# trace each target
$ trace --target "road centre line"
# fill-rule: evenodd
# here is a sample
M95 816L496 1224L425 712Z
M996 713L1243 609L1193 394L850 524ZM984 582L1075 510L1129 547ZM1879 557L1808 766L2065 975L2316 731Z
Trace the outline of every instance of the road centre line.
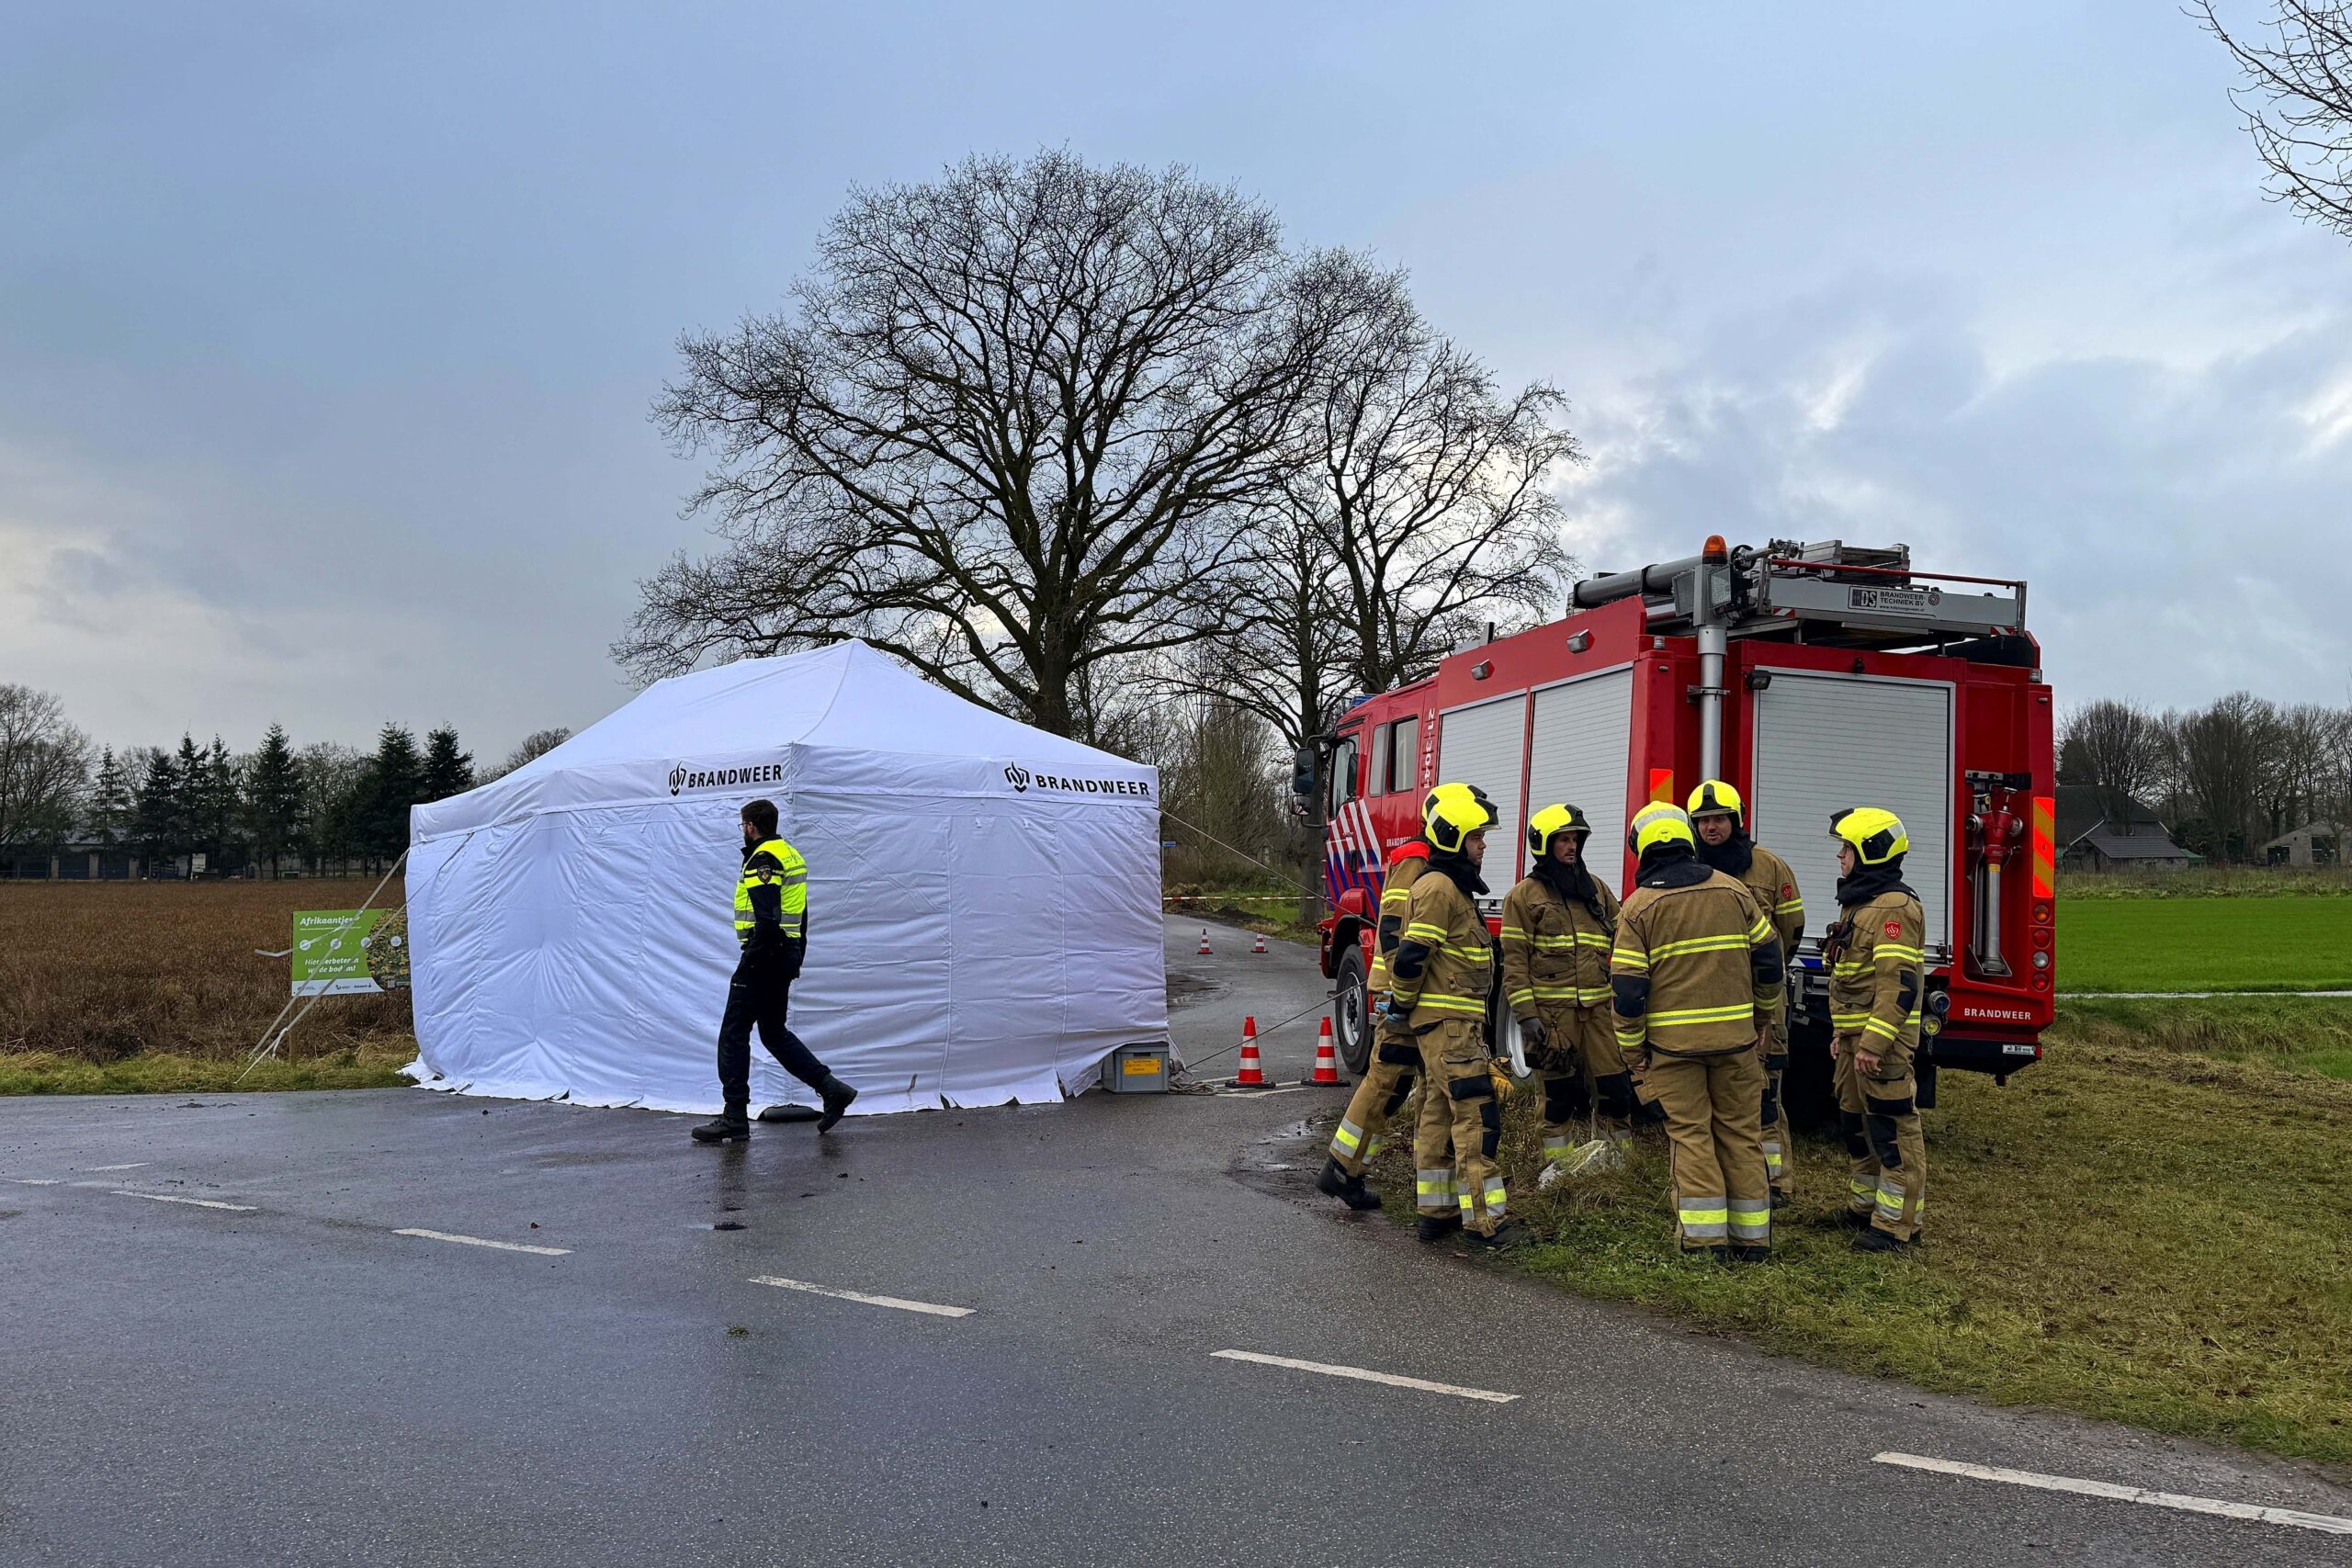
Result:
M254 1206L198 1198L149 1192L117 1188L109 1190L119 1195L220 1211L245 1213L258 1212Z
M512 1251L539 1256L557 1257L568 1255L571 1249L503 1241L422 1228L399 1228L391 1233L397 1235L433 1240L454 1244Z
M10 1179L13 1184L40 1187L59 1185L62 1183L58 1179Z
M87 1168L82 1168L85 1171L92 1173L113 1172L142 1168L151 1163L142 1161Z
M1498 1404L1510 1403L1521 1397L1514 1393L1499 1393L1363 1369L1228 1348L1211 1352L1214 1358L1284 1368Z
M1944 1474L2145 1505L2202 1514L2304 1529L2328 1533L2352 1535L2352 1518L2149 1490L2142 1488L1888 1451L1873 1456L1874 1462Z
M953 1318L972 1315L974 1309L927 1303L824 1286L781 1277L753 1277L749 1283L790 1290L888 1308Z

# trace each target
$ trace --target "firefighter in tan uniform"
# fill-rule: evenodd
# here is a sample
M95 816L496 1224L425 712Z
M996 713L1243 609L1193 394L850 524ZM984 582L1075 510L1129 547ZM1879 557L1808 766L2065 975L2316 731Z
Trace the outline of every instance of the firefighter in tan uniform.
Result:
M1390 987L1390 964L1406 924L1410 889L1426 867L1430 849L1417 839L1392 850L1384 880L1372 962L1367 978L1366 1026L1374 1031L1371 1059L1333 1135L1327 1162L1317 1179L1318 1190L1356 1210L1376 1209L1381 1200L1364 1185L1363 1174L1382 1145L1386 1126L1413 1090L1420 1057L1414 1039L1382 1015Z
M1752 1262L1769 1257L1770 1201L1761 1136L1764 1071L1761 1055L1782 996L1782 958L1771 924L1743 884L1699 862L1689 819L1680 807L1659 802L1635 815L1627 840L1638 861L1634 888L1621 908L1611 962L1618 1043L1626 1055L1646 1059L1645 1087L1667 1115L1679 1235L1685 1252Z
M1690 795L1687 807L1698 841L1697 852L1702 862L1743 882L1770 920L1779 938L1785 969L1792 960L1804 930L1804 904L1792 868L1781 857L1751 840L1746 828L1742 797L1724 780L1707 780ZM1784 1202L1795 1145L1786 1120L1781 1087L1788 1059L1788 1010L1786 998L1775 1013L1764 1059L1768 1078L1762 1114L1763 1144L1775 1207Z
M1483 1037L1495 970L1493 941L1474 899L1487 888L1479 874L1487 829L1497 818L1490 800L1472 786L1443 783L1424 797L1424 838L1431 851L1427 868L1409 894L1407 925L1391 965L1389 1013L1418 1041L1424 1077L1416 1132L1417 1197L1421 1240L1437 1241L1458 1226L1474 1244L1499 1247L1524 1240L1524 1231L1506 1224L1508 1197L1496 1156L1500 1134L1500 1107Z
M1900 818L1879 807L1858 807L1840 812L1832 820L1832 832L1839 841L1838 921L1827 932L1823 957L1830 971L1832 1043L1842 1133L1853 1160L1846 1223L1860 1231L1853 1244L1860 1251L1889 1252L1917 1242L1924 1208L1926 1167L1923 1135L1916 1101L1915 1061L1920 1040L1924 983L1924 916L1920 899L1900 876L1909 840Z
M1631 1143L1634 1102L1632 1077L1615 1043L1608 964L1619 899L1589 873L1581 853L1592 829L1586 817L1572 805L1545 806L1531 818L1526 833L1532 869L1505 897L1499 935L1505 998L1519 1030L1526 1061L1541 1082L1543 1097L1542 1148L1547 1163L1538 1186L1549 1185L1598 1102L1602 1138L1621 1152Z

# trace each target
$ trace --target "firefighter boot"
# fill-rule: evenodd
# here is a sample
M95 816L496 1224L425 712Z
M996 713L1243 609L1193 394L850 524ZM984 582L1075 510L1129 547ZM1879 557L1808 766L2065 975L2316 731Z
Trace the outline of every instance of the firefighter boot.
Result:
M1500 1224L1491 1234L1483 1234L1474 1229L1464 1232L1464 1240L1475 1249L1485 1251L1498 1251L1525 1244L1534 1239L1532 1234L1525 1227L1515 1223Z
M1317 1179L1317 1190L1328 1195L1337 1198L1351 1210L1362 1211L1376 1209L1380 1206L1380 1199L1367 1188L1362 1176L1347 1172L1334 1156L1328 1158Z
M712 1121L694 1126L689 1135L697 1143L709 1144L749 1139L751 1129L746 1106L742 1104L729 1104Z
M858 1091L839 1078L829 1074L819 1087L822 1100L822 1112L816 1123L817 1131L821 1134L829 1131L841 1121L851 1104L857 1097Z
M1462 1229L1459 1213L1449 1213L1444 1214L1423 1213L1417 1223L1417 1240L1430 1244L1443 1241Z

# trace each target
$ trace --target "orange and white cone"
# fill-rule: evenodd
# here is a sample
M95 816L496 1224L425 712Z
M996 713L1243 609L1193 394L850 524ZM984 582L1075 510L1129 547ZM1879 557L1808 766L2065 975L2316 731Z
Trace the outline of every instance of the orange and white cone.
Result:
M1251 950L1253 954L1261 954L1267 952L1266 942L1263 933L1256 933Z
M1341 1085L1334 1045L1331 1018L1327 1015L1321 1021L1313 1071L1306 1082L1313 1085Z
M1199 955L1209 955L1212 952L1208 929L1204 926L1202 930L1200 943L1198 950Z
M1236 1088L1267 1087L1257 1041L1257 1029L1253 1016L1245 1017L1238 1072L1228 1086Z

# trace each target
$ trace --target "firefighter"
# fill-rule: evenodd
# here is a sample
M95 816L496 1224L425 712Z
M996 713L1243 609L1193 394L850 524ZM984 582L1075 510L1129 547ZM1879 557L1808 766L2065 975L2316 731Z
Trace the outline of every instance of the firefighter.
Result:
M1621 908L1611 955L1611 980L1618 1044L1627 1056L1645 1060L1646 1089L1667 1113L1678 1234L1686 1254L1755 1262L1769 1257L1770 1201L1761 1136L1764 1071L1761 1058L1782 993L1782 957L1770 922L1744 885L1699 861L1688 816L1671 803L1657 803L1635 814L1627 837L1637 860L1636 885Z
M1558 803L1535 811L1525 830L1532 868L1505 898L1499 932L1505 998L1543 1092L1542 1148L1547 1163L1538 1186L1548 1186L1598 1100L1602 1137L1621 1153L1632 1142L1633 1079L1617 1047L1610 1010L1608 960L1619 901L1613 893L1590 874L1582 855L1592 829L1576 807Z
M1891 811L1868 807L1843 810L1832 818L1841 874L1836 889L1841 917L1826 934L1823 956L1831 975L1829 1000L1841 1132L1853 1162L1845 1223L1859 1232L1853 1245L1860 1250L1888 1253L1917 1242L1925 1199L1926 1158L1916 1098L1915 1061L1920 1037L1924 985L1924 916L1920 899L1900 876L1909 844L1904 824Z
M1385 1129L1413 1090L1420 1057L1413 1037L1383 1015L1390 986L1390 963L1406 924L1410 889L1425 870L1430 852L1427 842L1413 839L1391 851L1384 881L1373 957L1367 979L1367 1026L1374 1031L1371 1059L1332 1137L1328 1162L1317 1179L1318 1189L1355 1210L1377 1209L1381 1200L1364 1185L1363 1174L1383 1144Z
M1754 841L1747 832L1741 795L1724 780L1707 780L1692 792L1686 806L1698 840L1697 852L1703 863L1741 881L1770 919L1781 942L1784 969L1792 960L1804 929L1804 906L1794 872L1781 857ZM1763 1145L1775 1208L1784 1203L1794 1149L1792 1130L1786 1124L1782 1084L1788 1059L1788 1006L1785 998L1775 1013L1764 1060L1768 1078L1762 1113Z
M787 1025L789 989L800 972L806 952L807 865L797 851L778 836L778 812L773 802L755 798L741 808L743 863L734 896L734 921L740 953L720 1028L716 1055L724 1107L718 1118L691 1129L692 1139L704 1144L748 1139L750 1038L755 1023L763 1045L792 1075L819 1092L823 1104L816 1130L826 1133L840 1121L858 1092L830 1071Z
M1424 798L1424 838L1430 849L1427 868L1409 893L1406 928L1391 964L1388 1017L1399 1021L1419 1046L1423 1080L1416 1133L1417 1199L1421 1240L1434 1242L1459 1227L1474 1245L1498 1248L1525 1239L1523 1229L1507 1224L1507 1193L1496 1158L1500 1134L1500 1105L1483 1037L1494 972L1494 944L1474 899L1487 888L1478 873L1486 848L1486 829L1497 819L1491 801L1474 786L1442 783Z

